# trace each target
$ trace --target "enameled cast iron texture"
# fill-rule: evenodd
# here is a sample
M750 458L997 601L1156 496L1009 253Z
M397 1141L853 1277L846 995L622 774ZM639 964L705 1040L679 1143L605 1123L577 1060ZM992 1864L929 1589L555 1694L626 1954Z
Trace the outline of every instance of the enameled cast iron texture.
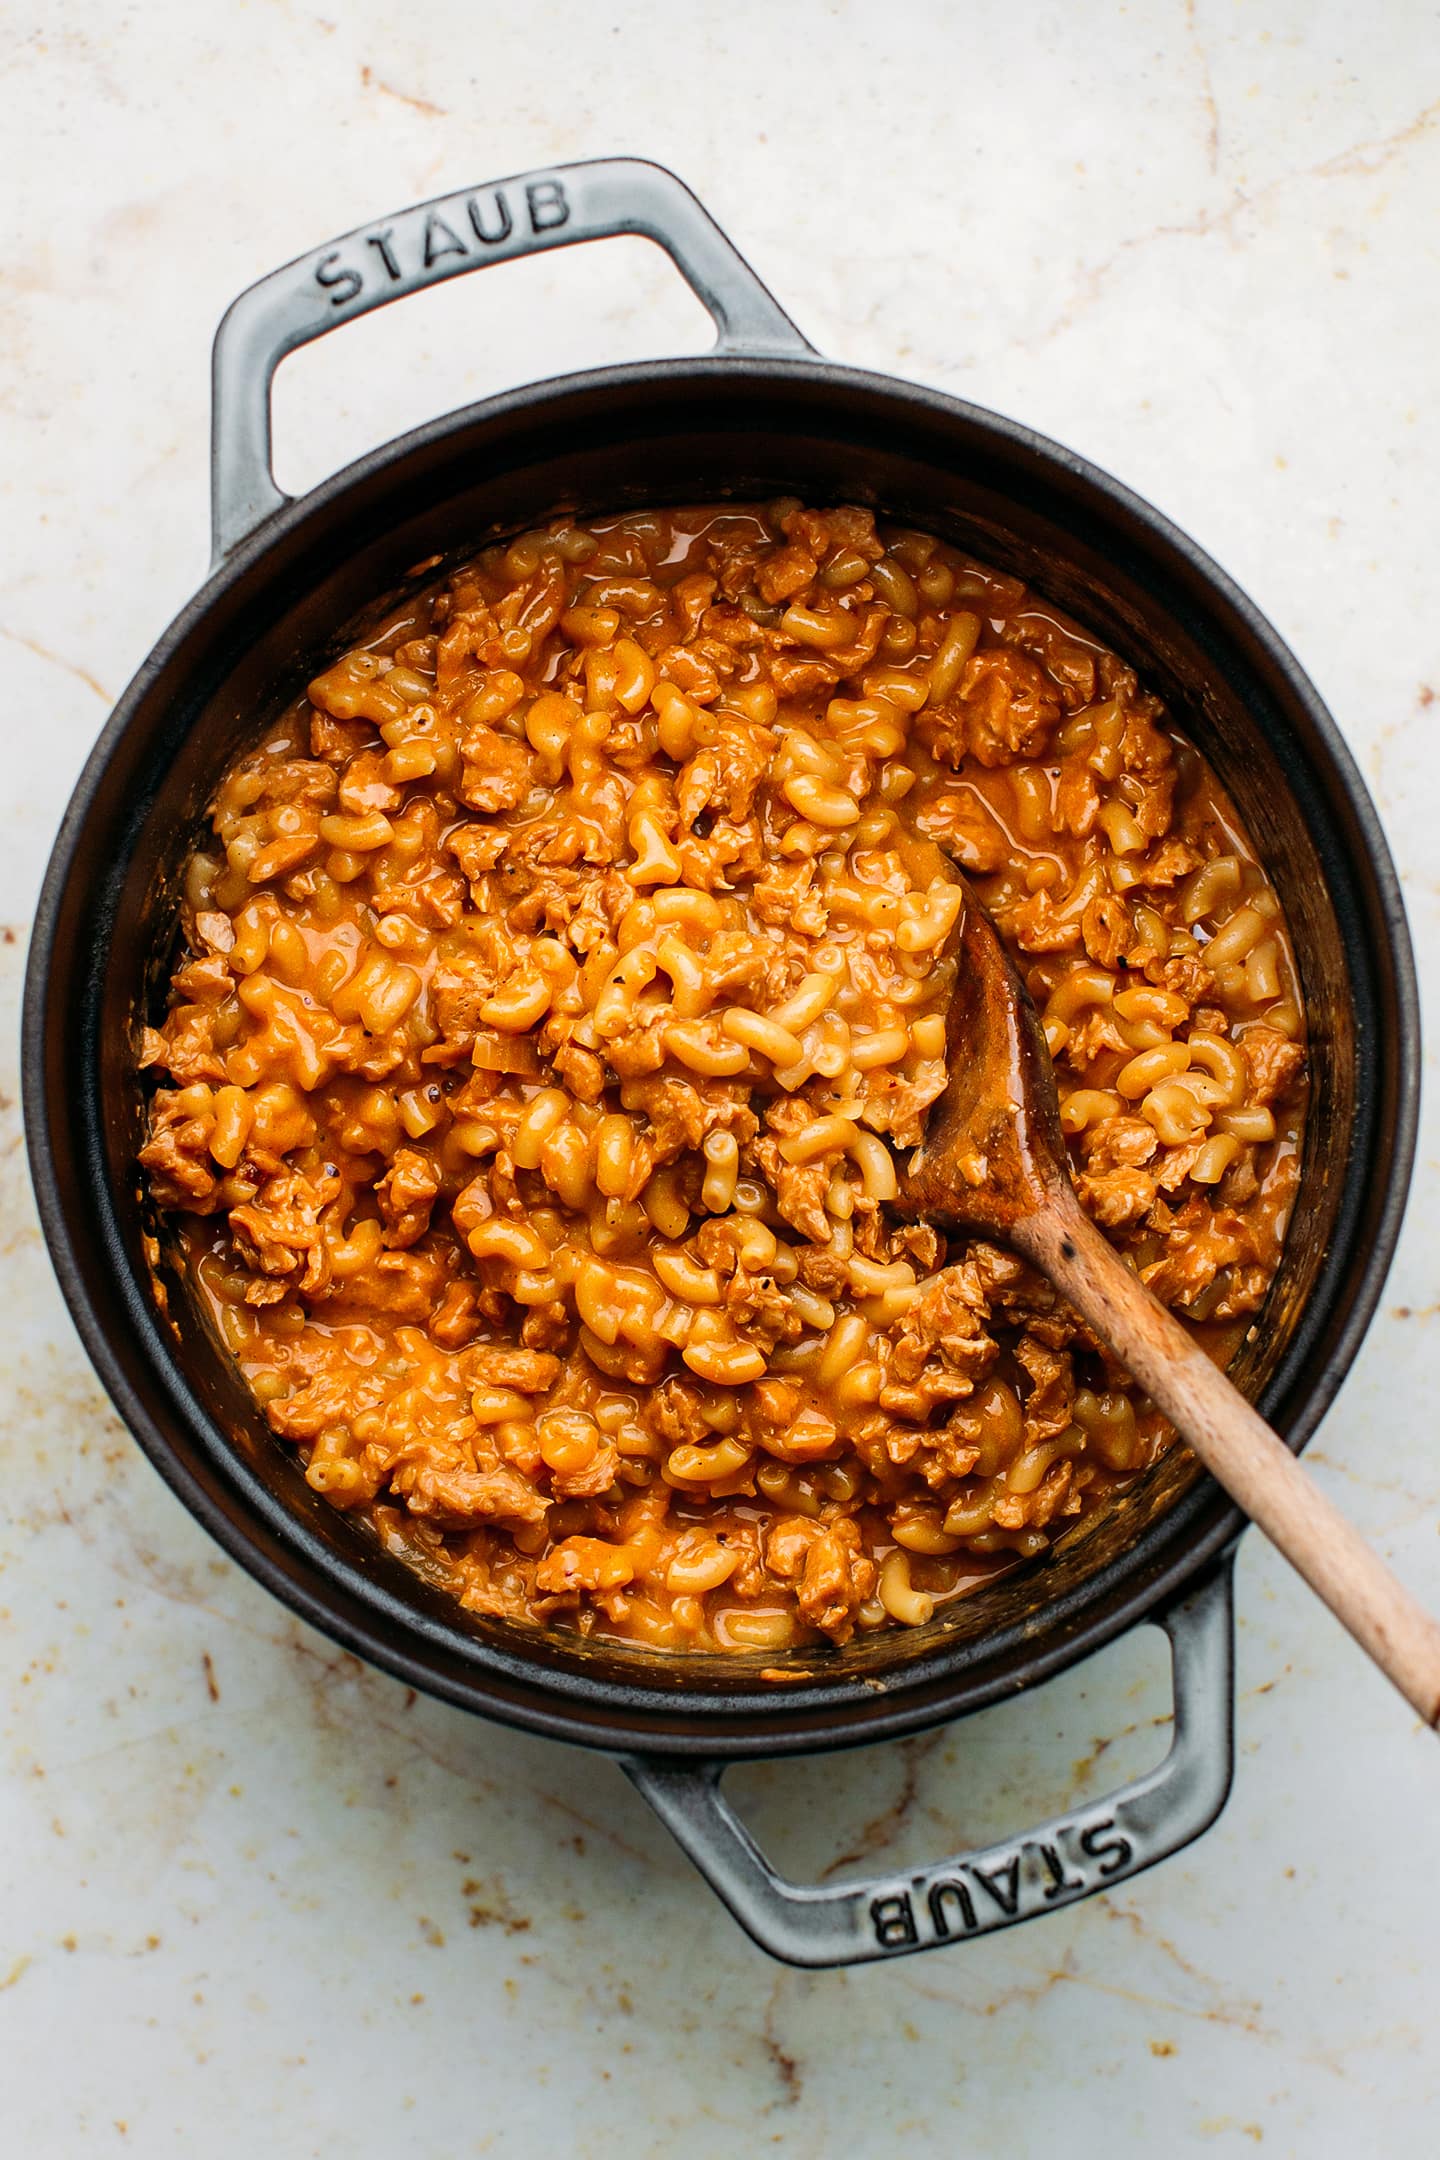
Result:
M158 1004L175 938L176 874L225 762L346 641L344 628L454 559L552 512L795 494L813 502L858 501L926 528L1025 578L1130 660L1221 774L1275 880L1295 935L1311 1032L1312 1098L1303 1189L1282 1269L1246 1360L1265 1415L1299 1448L1342 1381L1376 1303L1398 1230L1415 1134L1418 1040L1413 969L1395 876L1368 797L1325 707L1285 647L1246 599L1182 533L1112 480L1021 426L927 390L815 360L719 357L616 368L534 386L467 410L379 450L272 518L224 563L162 639L119 704L86 769L59 835L36 926L25 1020L25 1096L35 1184L56 1267L88 1350L118 1407L163 1476L230 1553L307 1620L420 1689L548 1735L618 1750L718 1758L808 1750L914 1731L1021 1689L1098 1647L1194 1579L1240 1527L1223 1494L1180 1453L1158 1467L1126 1504L1043 1561L954 1608L927 1627L791 1659L810 1678L760 1686L741 1660L669 1658L474 1620L381 1551L364 1528L309 1491L171 1273L168 1322L155 1307L135 1160L143 1116L134 1060L138 1025Z

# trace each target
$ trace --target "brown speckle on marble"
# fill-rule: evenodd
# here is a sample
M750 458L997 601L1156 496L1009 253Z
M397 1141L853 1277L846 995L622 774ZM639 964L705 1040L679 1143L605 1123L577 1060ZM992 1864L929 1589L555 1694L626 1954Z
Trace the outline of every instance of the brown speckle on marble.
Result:
M920 1769L924 1761L945 1737L943 1733L929 1733L897 1741L895 1752L901 1775L900 1789L891 1804L864 1826L854 1844L831 1861L821 1872L821 1880L829 1879L844 1868L856 1865L882 1850L904 1825L917 1798Z
M802 2068L795 2054L783 2044L777 2033L776 2020L787 1977L782 1974L777 1978L768 2001L760 2035L765 2052L774 2070L779 2087L777 2105L790 2108L798 2105L802 2096L804 2081Z
M447 118L446 110L430 101L400 90L378 77L366 63L361 68L360 73L362 86L405 105L427 117Z
M471 1878L462 1883L462 1894L468 1903L468 1923L471 1928L498 1926L508 1935L530 1931L532 1918L517 1911L503 1884L496 1879L486 1881Z

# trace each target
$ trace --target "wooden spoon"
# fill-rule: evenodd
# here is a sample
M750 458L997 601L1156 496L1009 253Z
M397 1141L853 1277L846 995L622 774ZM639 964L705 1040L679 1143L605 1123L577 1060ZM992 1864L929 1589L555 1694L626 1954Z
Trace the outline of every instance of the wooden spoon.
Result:
M964 910L949 946L959 967L947 1025L948 1085L929 1113L925 1139L902 1177L897 1214L995 1237L1039 1268L1084 1318L1178 1429L1214 1477L1277 1547L1432 1729L1440 1718L1440 1628L1302 1469L1291 1452L1171 1314L1136 1277L1082 1210L1071 1179L1051 1060L1037 1013L991 922L966 886Z

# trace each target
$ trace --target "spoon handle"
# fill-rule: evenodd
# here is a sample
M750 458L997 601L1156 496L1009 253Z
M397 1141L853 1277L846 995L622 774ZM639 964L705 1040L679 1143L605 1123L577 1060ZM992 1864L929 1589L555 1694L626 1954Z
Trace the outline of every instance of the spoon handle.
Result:
M1302 1468L1298 1460L1163 1305L1142 1285L1084 1213L1068 1183L1011 1233L1017 1249L1041 1269L1119 1358L1188 1442L1199 1459L1291 1564L1432 1729L1440 1722L1440 1624L1423 1608Z

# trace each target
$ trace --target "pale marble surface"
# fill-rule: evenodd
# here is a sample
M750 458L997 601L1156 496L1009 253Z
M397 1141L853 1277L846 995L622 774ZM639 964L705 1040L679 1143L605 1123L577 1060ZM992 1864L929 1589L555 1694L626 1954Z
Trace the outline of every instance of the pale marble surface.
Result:
M1110 2160L1248 2150L1406 2159L1435 2151L1436 1751L1253 1536L1240 1557L1240 1771L1228 1812L1198 1847L1126 1889L1000 1938L849 1977L785 1972L753 1952L609 1765L418 1703L301 1627L222 1558L162 1488L100 1399L50 1281L18 1148L7 1021L0 1298L4 1318L0 1621L7 1703L0 1767L0 2145L27 2154L534 2155L1071 2153ZM1440 962L1439 618L1434 585L1440 22L1432 5L1135 0L1126 8L733 0L665 9L385 4L52 5L0 9L6 240L0 260L0 634L10 750L0 880L9 990L54 823L107 705L205 569L207 341L231 294L289 254L392 206L563 156L633 150L676 165L824 351L940 384L1046 427L1155 498L1237 574L1304 655L1365 766L1402 865L1426 985ZM296 487L429 413L541 371L705 343L700 313L657 256L633 241L462 282L300 356L279 389L282 477ZM1147 1634L1037 1695L926 1742L737 1777L763 1833L798 1869L863 1850L915 1859L1018 1824L1159 1748L1161 1654ZM1309 1464L1413 1584L1440 1601L1440 1462L1435 1413L1440 1181L1433 1104L1410 1221L1382 1315Z

